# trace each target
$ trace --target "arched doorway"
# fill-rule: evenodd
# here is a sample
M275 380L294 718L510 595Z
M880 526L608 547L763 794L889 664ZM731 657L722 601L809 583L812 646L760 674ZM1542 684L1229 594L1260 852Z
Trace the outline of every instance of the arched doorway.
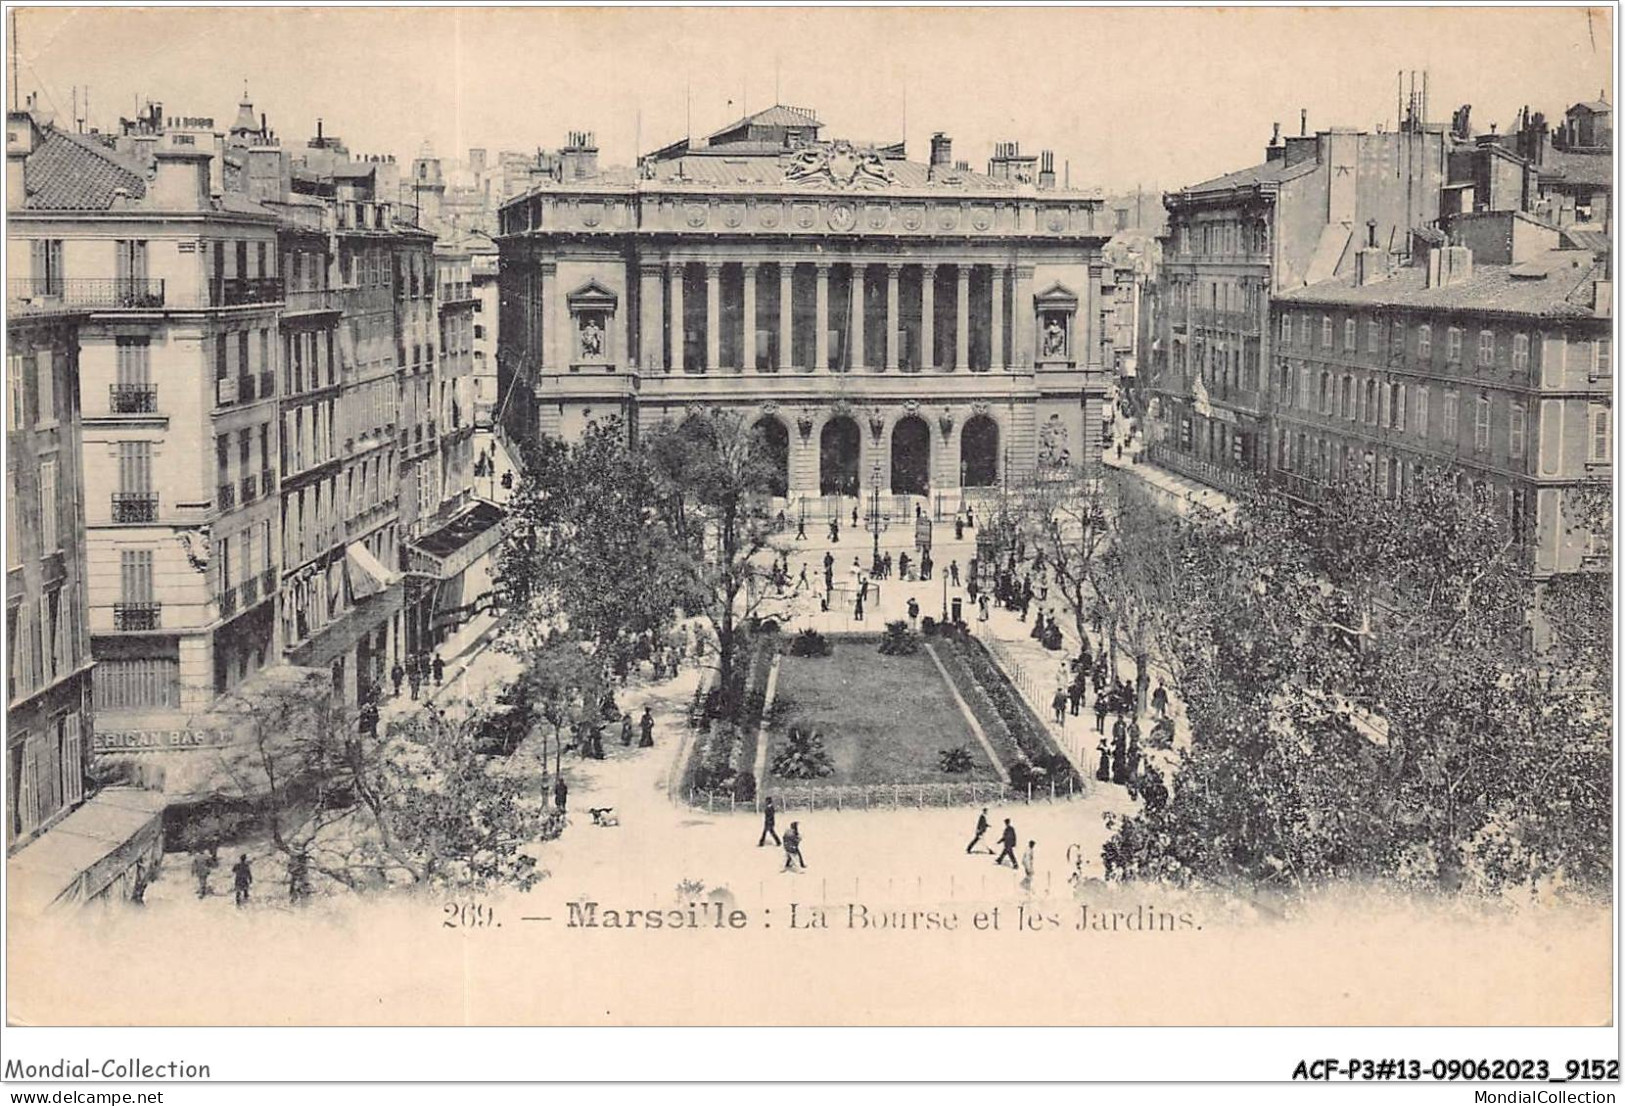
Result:
M838 416L825 423L820 435L820 492L824 495L858 495L860 433L857 423L848 416Z
M961 461L962 483L964 487L991 487L997 483L999 468L999 430L996 422L987 415L976 415L966 422L961 434Z
M923 496L929 493L930 445L929 427L923 418L911 415L899 421L893 429L891 445L891 486L894 494Z
M774 416L764 416L756 422L754 429L759 438L769 470L769 485L771 495L784 498L788 493L789 440L788 431L783 422Z

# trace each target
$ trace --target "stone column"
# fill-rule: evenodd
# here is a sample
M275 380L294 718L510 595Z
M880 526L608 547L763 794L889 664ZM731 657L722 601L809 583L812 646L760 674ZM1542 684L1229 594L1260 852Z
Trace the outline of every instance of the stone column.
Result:
M778 370L789 371L793 366L793 278L794 266L793 262L782 260L778 263L779 279L779 333Z
M1004 303L1007 275L1005 266L996 264L991 269L991 321L990 344L990 369L995 372L1002 371L1006 366L1004 347Z
M1033 346L1035 323L1032 287L1034 266L1018 264L1015 268L1015 280L1011 316L1014 368L1026 370L1034 367Z
M662 267L658 264L646 262L639 265L640 282L639 351L638 365L643 374L661 371L663 359L662 339L663 293Z
M742 368L753 371L757 368L756 347L756 302L758 265L755 261L748 260L743 263L743 323Z
M671 344L672 370L677 371L686 371L686 337L684 293L686 262L676 262L670 266L671 292Z
M705 371L713 371L720 367L720 303L721 293L720 278L722 266L720 262L706 262L705 266L707 281L706 295L707 311L706 358Z
M559 369L556 339L559 327L557 321L558 313L556 309L557 291L556 267L552 264L543 264L539 267L542 334L540 345L542 371Z
M1078 357L1074 351L1074 362L1080 368L1099 368L1102 363L1102 347L1103 337L1101 332L1102 266L1090 265L1086 302L1083 306L1086 320L1083 339L1086 343L1085 357Z
M955 366L958 371L967 371L969 366L969 288L970 266L959 263L956 267L957 275L957 298Z
M899 367L899 351L898 330L900 294L899 290L901 265L890 262L886 267L887 275L885 366L888 371L896 372Z
M851 294L851 323L849 339L850 355L849 368L857 372L865 366L866 359L865 350L866 265L861 262L850 266Z
M935 367L934 333L935 329L934 286L936 265L932 264L922 264L921 300L921 319L920 362L922 369L928 371Z
M827 372L829 363L828 322L828 312L830 263L821 261L816 263L815 338L814 371Z

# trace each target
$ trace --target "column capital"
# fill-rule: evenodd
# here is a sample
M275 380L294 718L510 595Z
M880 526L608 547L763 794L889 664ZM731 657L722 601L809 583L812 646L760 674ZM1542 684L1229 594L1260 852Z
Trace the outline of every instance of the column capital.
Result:
M1035 273L1036 266L1031 263L1018 263L1012 266L1017 279L1032 279Z
M724 261L714 260L707 260L703 262L708 277L719 276L725 263Z
M668 263L661 261L639 261L638 268L640 275L648 277L657 277L663 275L667 267Z
M836 262L832 260L823 259L819 259L812 262L817 274L822 277L827 277Z
M900 276L901 272L904 267L904 263L899 261L886 261L884 264L889 279L896 279Z
M929 261L923 261L919 263L923 273L928 274L934 274L939 266L937 262Z

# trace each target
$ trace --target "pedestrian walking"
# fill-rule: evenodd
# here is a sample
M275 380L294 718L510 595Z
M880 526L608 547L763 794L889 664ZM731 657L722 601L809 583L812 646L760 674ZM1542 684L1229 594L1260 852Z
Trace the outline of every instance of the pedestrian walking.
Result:
M1099 758L1096 774L1096 779L1102 782L1110 782L1111 776L1110 745L1103 736L1097 746Z
M397 698L401 692L402 686L405 675L405 671L397 659L391 670L391 676L393 683L393 693Z
M950 562L950 578L953 587L958 588L961 586L960 577L960 571L956 560Z
M640 720L641 739L640 737L639 748L646 748L653 747L654 743L653 739L654 723L651 710L647 705Z
M632 742L633 734L633 726L630 714L626 714L622 716L621 725L621 743L623 747L630 747Z
M989 621L989 612L990 606L988 594L984 593L978 597L979 613L979 621L984 622Z
M806 865L800 847L802 839L798 822L792 821L783 837L782 844L785 854L785 866L783 871L791 871L798 863L801 870L806 870Z
M1023 875L1020 885L1021 889L1028 892L1032 891L1035 868L1035 842L1030 840L1022 854L1020 864Z
M965 514L966 514L966 528L973 529L975 525L974 518L974 511L972 507L967 506Z
M807 539L805 524L805 518L803 514L798 520L797 532L795 537L798 541Z
M1114 725L1112 733L1112 779L1115 784L1126 784L1129 780L1127 765L1127 742L1126 727L1120 718Z
M561 775L556 779L553 791L554 804L557 811L562 814L567 812L567 805L569 790L568 786Z
M987 808L982 808L977 820L975 831L972 839L965 849L967 854L971 854L989 829L989 821L987 815Z
M197 895L200 899L208 897L211 893L210 878L215 865L207 854L199 850L194 852L190 867L193 876L197 883Z
M853 615L854 621L860 622L864 621L864 604L861 592L856 600Z
M309 855L302 850L295 852L290 856L287 869L289 901L296 903L301 902L309 898L311 891L309 879Z
M247 854L241 854L239 860L232 868L235 905L239 908L246 906L250 895L250 890L253 880L252 869Z
M1004 859L1008 857L1012 868L1018 868L1019 864L1014 851L1019 838L1011 823L1010 818L1004 819L1004 826L1000 840L1002 850L997 857L995 863L1002 867Z
M418 701L421 682L421 678L418 670L415 664L409 671L410 697L413 702Z
M836 518L831 518L829 522L829 540L833 543L838 543L839 539L839 520Z
M1157 711L1159 717L1167 718L1168 696L1163 684L1160 680L1152 695L1151 702L1153 709Z
M805 563L800 566L800 571L796 585L796 592L808 587L807 570Z
M434 682L437 687L443 683L444 669L444 663L440 656L436 653L433 657L432 664L432 670Z
M776 807L773 797L769 796L765 801L763 812L763 827L758 843L758 847L765 846L770 836L775 846L782 846L782 842L775 829Z
M855 529L858 525L859 509L855 504L852 509L851 520L851 526Z
M1057 725L1064 726L1068 702L1067 691L1063 688L1057 687L1052 700L1052 707Z
M906 609L910 628L912 630L917 628L920 612L920 607L917 599L913 597L909 597Z
M1078 716L1084 693L1082 682L1075 675L1068 688L1067 695L1070 715L1074 717Z
M1109 711L1108 705L1105 697L1099 694L1097 685L1097 696L1094 709L1097 721L1097 733L1105 733L1104 723Z
M962 517L956 516L954 525L955 527L955 536L956 540L963 540L964 530L964 522Z

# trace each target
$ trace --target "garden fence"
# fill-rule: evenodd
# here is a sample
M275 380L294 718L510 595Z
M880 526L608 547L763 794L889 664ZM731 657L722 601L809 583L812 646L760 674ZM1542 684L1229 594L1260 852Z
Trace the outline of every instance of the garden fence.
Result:
M967 806L1016 803L1059 802L1083 797L1084 792L1070 779L1020 788L993 781L951 783L893 784L839 786L772 786L769 791L778 810L859 810ZM730 792L689 791L689 803L713 813L749 811L759 813L763 796L741 801Z

